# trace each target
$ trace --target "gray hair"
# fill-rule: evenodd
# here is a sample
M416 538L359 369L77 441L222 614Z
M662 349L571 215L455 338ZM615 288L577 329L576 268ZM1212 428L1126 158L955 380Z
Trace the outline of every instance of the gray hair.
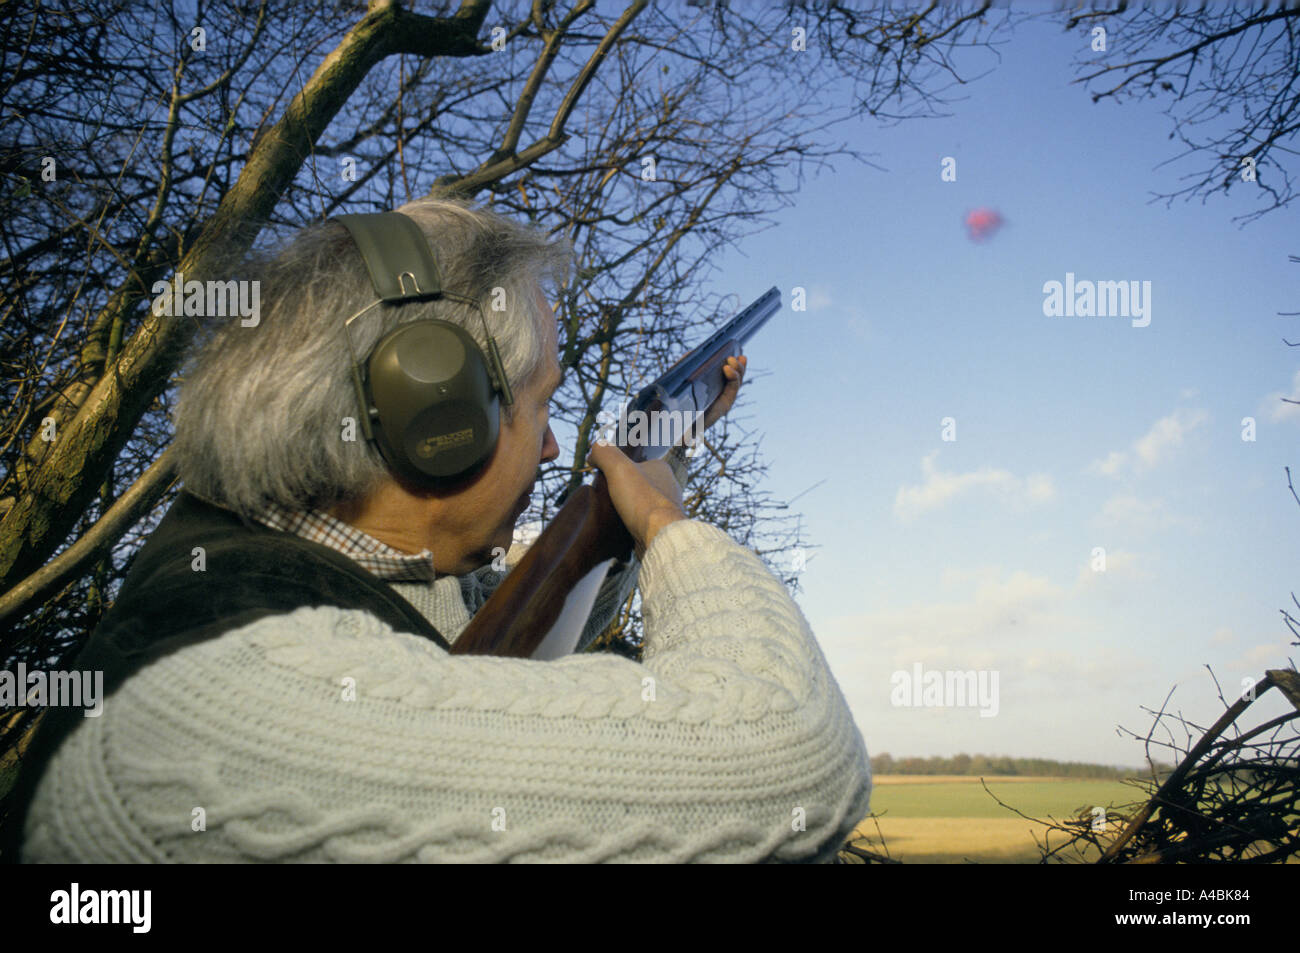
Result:
M175 416L175 445L180 478L191 493L250 517L270 503L297 509L324 509L341 502L363 499L392 475L377 450L363 438L344 321L377 299L361 255L342 224L327 222L300 230L279 253L253 264L253 277L260 282L260 316L256 326L244 327L239 319L225 319L198 348L184 377ZM477 301L496 340L511 388L524 387L543 365L542 321L552 316L538 312L537 284L562 282L570 261L569 245L491 212L456 201L424 199L397 209L415 220L428 239L446 290ZM483 347L485 340L480 310L446 299L377 306L351 324L352 344L362 362L382 337L401 324L435 317L461 326ZM355 420L356 440L343 440L345 417ZM491 310L501 298L504 289L505 314Z

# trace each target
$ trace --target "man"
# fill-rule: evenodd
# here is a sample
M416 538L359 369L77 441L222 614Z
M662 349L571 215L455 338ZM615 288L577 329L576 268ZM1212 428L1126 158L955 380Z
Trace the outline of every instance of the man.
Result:
M24 860L64 862L221 861L827 861L868 809L870 777L864 744L807 623L782 586L752 553L681 509L681 462L634 464L612 446L595 446L589 460L607 474L612 500L636 545L636 558L609 577L579 648L589 644L639 578L646 637L643 664L599 652L547 662L451 655L447 649L503 577L486 564L508 547L540 466L559 455L546 410L560 379L555 326L542 287L566 265L565 250L529 229L464 204L426 200L403 207L429 243L449 297L377 307L359 246L338 222L305 229L261 272L262 315L252 329L232 321L214 329L186 374L176 418L176 445L185 491L138 557L120 595L77 666L104 668L108 696L100 718L52 720L27 778L30 804L22 826ZM356 417L371 413L354 370L399 328L428 319L451 322L490 354L487 332L495 339L508 389L491 455L458 482L436 485L415 478L355 431ZM726 369L730 385L706 424L730 408L744 372L743 358Z

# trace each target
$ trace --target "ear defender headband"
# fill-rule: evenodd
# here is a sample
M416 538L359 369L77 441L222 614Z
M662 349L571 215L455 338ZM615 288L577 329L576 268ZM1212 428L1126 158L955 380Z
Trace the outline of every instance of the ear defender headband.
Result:
M420 485L438 485L453 482L473 473L488 461L498 441L501 402L514 402L496 344L477 301L442 290L439 271L424 234L414 220L398 212L338 216L334 219L348 230L365 262L378 300L345 321L344 332L352 358L353 381L360 402L362 430L393 471ZM487 346L486 356L466 330L442 319L426 319L400 325L381 339L362 366L353 348L350 324L374 307L444 298L475 307L483 323Z

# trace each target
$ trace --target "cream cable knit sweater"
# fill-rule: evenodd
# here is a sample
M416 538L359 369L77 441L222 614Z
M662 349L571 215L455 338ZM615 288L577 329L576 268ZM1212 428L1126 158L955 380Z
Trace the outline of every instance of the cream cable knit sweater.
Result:
M423 638L395 631L367 613L320 606L271 617L168 655L130 677L99 718L84 720L51 761L30 810L24 860L59 862L222 861L418 862L423 861L827 861L868 809L871 778L863 740L804 618L781 584L754 555L708 524L680 520L658 534L640 571L646 640L643 664L600 652L548 662L450 655Z

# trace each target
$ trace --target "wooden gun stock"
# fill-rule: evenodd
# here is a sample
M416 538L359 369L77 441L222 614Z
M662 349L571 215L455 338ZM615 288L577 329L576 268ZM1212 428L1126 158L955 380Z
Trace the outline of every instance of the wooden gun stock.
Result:
M604 474L600 472L592 484L576 487L554 518L452 645L451 654L480 654L525 658L531 657L561 613L570 590L599 563L611 558L623 558L631 553L634 543L613 506Z

